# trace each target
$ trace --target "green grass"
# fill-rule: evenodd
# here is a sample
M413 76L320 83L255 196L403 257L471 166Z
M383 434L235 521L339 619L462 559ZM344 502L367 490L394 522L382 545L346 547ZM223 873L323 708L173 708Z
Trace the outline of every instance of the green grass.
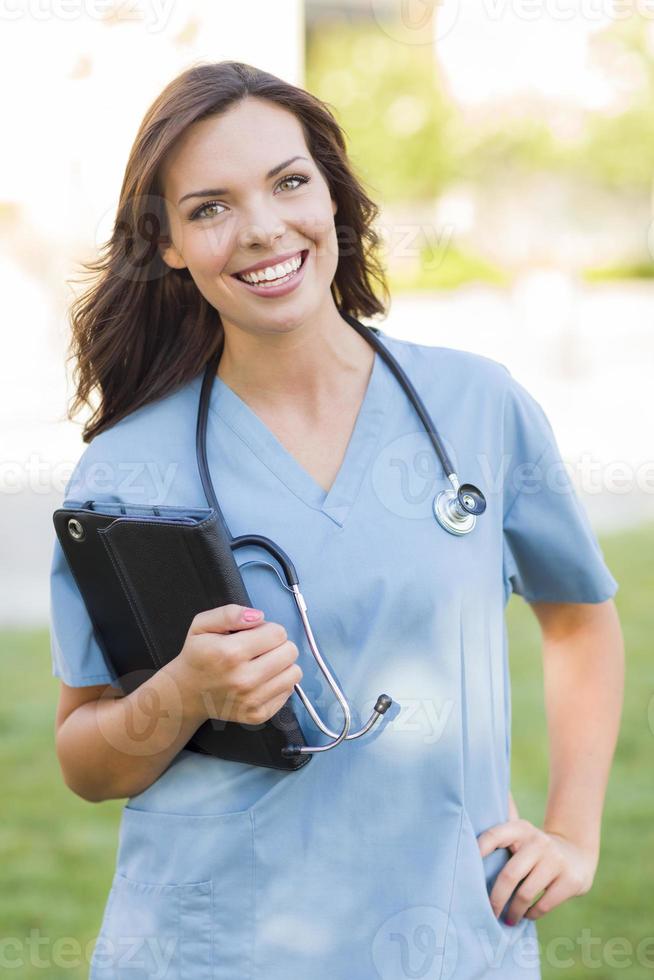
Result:
M51 676L48 631L2 632L0 735L0 771L3 789L0 852L2 859L2 888L0 892L0 941L5 959L0 975L25 980L38 977L59 980L87 977L93 941L96 937L114 866L122 801L110 801L101 805L90 804L75 796L63 783L54 748L54 721L59 681Z
M51 677L47 631L2 633L3 657L0 666L0 773L3 789L0 847L3 886L0 892L0 939L4 961L1 976L29 979L74 980L87 977L89 961L114 868L122 800L90 805L77 797L63 784L54 750L54 721L58 682ZM652 767L654 720L648 725L648 708L652 690L651 638L654 634L654 525L601 539L605 557L620 586L617 598L627 648L627 674L623 721L604 812L601 859L593 887L587 895L571 899L538 921L544 980L627 977L636 980L654 975L654 941L637 957L637 945L654 933L654 919L651 913L654 864L654 803ZM513 597L508 606L513 700L513 792L522 816L540 825L544 810L547 785L547 752L538 625L524 601ZM558 948L558 956L572 958L573 966L559 968L549 963L559 937L571 937L573 949ZM594 959L584 966L581 942L585 929L594 942L589 951ZM623 953L614 948L615 965L611 965L608 943L621 937ZM7 964L21 957L24 965L13 969Z

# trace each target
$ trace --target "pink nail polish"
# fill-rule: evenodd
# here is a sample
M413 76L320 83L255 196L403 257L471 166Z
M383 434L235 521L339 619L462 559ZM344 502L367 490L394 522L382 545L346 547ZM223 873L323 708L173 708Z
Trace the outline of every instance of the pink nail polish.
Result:
M249 608L244 611L242 615L242 619L247 622L253 622L259 619L263 616L263 611Z
M514 921L507 919L505 921L508 926L511 926L515 925L515 921Z

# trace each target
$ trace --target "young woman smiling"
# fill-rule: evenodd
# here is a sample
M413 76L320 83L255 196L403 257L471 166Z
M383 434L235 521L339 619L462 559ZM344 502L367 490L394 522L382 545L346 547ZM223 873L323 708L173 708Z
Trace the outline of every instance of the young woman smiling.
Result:
M57 543L52 566L52 654L61 687L56 749L67 785L86 800L129 798L122 814L117 865L93 958L91 977L355 980L500 976L505 980L540 977L534 919L590 887L598 859L601 810L620 713L623 668L620 630L612 597L617 587L564 470L550 425L539 405L501 364L478 355L379 336L418 389L463 474L486 490L487 508L475 532L461 538L444 532L432 513L433 492L448 485L418 418L387 365L342 315L373 317L385 313L388 298L372 225L377 213L348 162L343 134L327 106L302 89L241 62L196 65L171 82L146 113L127 163L114 231L103 258L91 266L96 281L73 308L73 352L78 364L76 411L97 391L100 399L83 432L87 447L66 489L66 499L196 507L206 504L195 462L195 419L204 366L224 346L211 393L207 446L212 478L233 535L256 531L282 543L297 565L321 649L362 720L382 689L391 691L399 707L364 738L341 744L292 773L187 752L189 737L208 717L259 725L286 704L299 680L323 716L340 729L338 708L305 647L292 602L271 573L254 565L242 571L258 609L221 606L195 617L179 655L126 697L105 663L81 598ZM504 607L512 590L530 602L542 628L552 772L543 827L520 818L510 795L510 693ZM299 703L294 703L309 745L323 737Z

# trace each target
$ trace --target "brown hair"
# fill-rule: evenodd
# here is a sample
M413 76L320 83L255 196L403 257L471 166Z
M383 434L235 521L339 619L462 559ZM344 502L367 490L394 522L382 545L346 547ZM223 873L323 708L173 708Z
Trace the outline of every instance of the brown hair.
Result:
M348 162L344 134L327 104L301 88L247 64L231 61L199 64L184 71L164 88L145 114L127 161L112 235L99 251L107 253L81 266L92 274L92 285L70 305L72 333L68 359L77 360L73 374L76 392L67 416L71 420L85 404L91 406L90 395L97 387L100 401L81 433L85 443L136 409L163 396L197 376L223 340L220 316L197 288L188 270L169 268L160 254L159 243L168 237L168 223L160 180L160 169L166 153L190 125L203 118L220 113L249 95L267 99L292 112L301 124L308 149L324 177L337 204L338 229L346 232L345 250L339 238L339 259L331 290L336 305L353 316L385 314L389 297L385 276L376 254L380 238L371 226L380 210L366 194ZM382 287L384 302L377 298L371 286L371 278Z

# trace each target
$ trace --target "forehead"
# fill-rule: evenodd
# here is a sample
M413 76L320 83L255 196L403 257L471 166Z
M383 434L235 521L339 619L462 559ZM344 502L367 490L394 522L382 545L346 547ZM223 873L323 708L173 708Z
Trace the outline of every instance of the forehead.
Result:
M210 117L193 124L183 135L169 152L161 168L161 175L166 197L175 201L183 194L205 186L227 186L236 188L242 183L260 177L281 161L299 153L310 158L301 124L291 112L265 100L250 97L219 115Z

